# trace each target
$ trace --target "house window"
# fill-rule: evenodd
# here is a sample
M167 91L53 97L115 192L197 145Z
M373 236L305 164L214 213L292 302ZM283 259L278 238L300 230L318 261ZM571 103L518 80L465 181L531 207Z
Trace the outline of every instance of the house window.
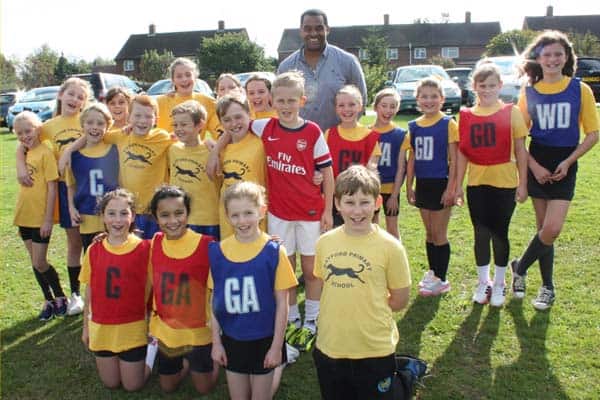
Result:
M414 51L414 58L417 59L426 59L427 55L426 48L415 48Z
M134 71L135 69L135 65L134 60L124 60L123 65L123 69L125 72L130 71Z
M388 60L398 60L398 49L396 48L387 48L386 51L386 56Z
M442 47L441 52L442 57L451 59L460 57L459 56L459 48L457 47Z
M362 60L368 60L368 58L369 58L367 49L360 48L359 51L359 59Z

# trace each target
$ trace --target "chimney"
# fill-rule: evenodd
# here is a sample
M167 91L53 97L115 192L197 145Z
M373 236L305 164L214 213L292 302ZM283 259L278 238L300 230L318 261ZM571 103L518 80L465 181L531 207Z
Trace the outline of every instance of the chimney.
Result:
M468 10L465 14L465 23L471 23L471 12L469 11Z
M150 23L149 28L148 36L154 36L156 33L156 28L155 24L151 24Z
M546 15L548 17L552 17L553 15L553 6L547 6Z
M219 20L218 23L218 30L221 31L225 29L225 22L223 20Z
M384 14L384 25L389 25L389 14Z

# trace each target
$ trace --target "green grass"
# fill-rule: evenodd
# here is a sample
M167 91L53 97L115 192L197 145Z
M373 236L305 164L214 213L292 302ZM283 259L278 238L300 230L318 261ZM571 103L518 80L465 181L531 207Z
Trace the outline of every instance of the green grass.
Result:
M557 243L555 277L558 299L550 312L535 312L530 303L541 281L536 265L530 270L527 295L524 301L509 301L501 310L473 304L471 296L476 277L472 249L473 237L466 207L454 209L449 229L452 252L449 276L453 288L449 294L440 298L417 298L414 288L425 270L424 231L417 210L401 201L400 232L409 256L414 283L409 307L396 315L401 336L397 351L419 356L429 362L430 374L417 396L423 399L594 399L600 392L600 359L597 355L600 347L600 315L597 286L600 282L600 231L597 226L600 210L597 194L600 190L600 149L595 148L581 160L576 194L563 231ZM1 397L6 399L75 398L147 399L162 398L155 374L141 393L131 394L103 389L97 377L93 358L80 343L81 317L73 317L41 324L37 319L41 297L31 271L25 250L11 222L16 192L14 160L15 138L4 130L0 134L0 239L2 243L0 279L1 379ZM297 363L287 368L277 399L319 399L318 384L310 355L304 354ZM534 220L531 203L517 206L510 232L512 257L520 254L534 233ZM66 287L68 281L64 264L64 233L55 227L49 255ZM198 397L187 381L170 399L183 399ZM207 399L226 399L227 395L225 379L221 377L218 389ZM400 115L397 122L403 127L415 115Z

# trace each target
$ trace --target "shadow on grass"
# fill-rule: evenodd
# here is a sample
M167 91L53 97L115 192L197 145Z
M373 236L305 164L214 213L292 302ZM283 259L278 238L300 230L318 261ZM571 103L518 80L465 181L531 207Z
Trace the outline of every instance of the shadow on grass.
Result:
M471 311L459 328L454 338L445 351L431 366L430 375L425 381L425 387L421 392L421 398L433 398L446 399L450 398L471 399L482 399L487 398L492 386L492 374L490 352L493 342L499 330L500 314L498 309L490 308L479 330L478 329L484 306L473 304Z
M495 383L490 393L490 398L516 398L539 399L568 399L558 380L552 371L552 367L547 359L546 342L546 337L552 311L536 312L529 323L525 319L522 302L514 300L507 305L506 309L513 319L520 349L519 358L512 364L499 367L495 373ZM527 384L535 381L534 387Z
M22 321L6 329L2 333L1 382L0 398L5 399L160 399L164 396L159 389L156 371L142 391L135 393L128 393L123 390L110 390L103 387L98 378L93 354L86 350L80 340L82 322L81 317L69 317L44 323L34 319ZM173 399L187 399L199 397L187 379L175 393L168 396ZM227 399L225 380L223 376L214 394L202 398L213 399Z
M418 296L412 303L410 307L406 312L403 317L398 323L398 328L400 335L400 342L397 347L399 353L409 354L416 357L419 357L423 332L428 324L434 319L440 304L441 296L427 297Z

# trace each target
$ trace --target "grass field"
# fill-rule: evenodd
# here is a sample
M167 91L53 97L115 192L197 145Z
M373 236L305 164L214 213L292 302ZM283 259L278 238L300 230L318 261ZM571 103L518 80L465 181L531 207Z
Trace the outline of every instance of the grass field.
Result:
M401 199L400 232L409 256L414 283L409 307L396 315L401 336L397 351L418 356L429 362L430 375L418 392L419 399L600 399L600 307L598 286L600 282L600 231L597 224L600 219L600 203L597 196L600 191L600 146L583 158L580 164L576 196L556 248L555 280L557 288L557 301L549 312L536 312L530 304L541 281L536 265L530 269L527 297L524 301L510 300L501 310L475 304L470 299L476 280L472 244L472 231L466 207L454 209L449 231L452 253L449 273L452 289L448 295L436 298L418 298L414 289L426 268L423 228L417 210L407 205L405 198ZM14 160L15 136L2 129L0 133L0 237L2 249L0 269L1 399L162 399L155 374L141 392L132 394L104 389L98 380L92 355L86 351L80 341L81 317L70 317L45 323L37 321L41 299L25 250L11 222L16 192ZM310 354L303 354L299 361L286 369L277 399L319 399L319 391ZM520 254L534 233L534 220L531 203L517 206L511 227L511 257ZM48 256L59 272L64 286L69 287L65 264L64 233L56 226ZM190 383L186 382L176 393L167 397L174 399L198 398ZM227 399L226 383L222 375L217 390L207 399ZM399 124L405 127L407 120L415 116L398 117Z

